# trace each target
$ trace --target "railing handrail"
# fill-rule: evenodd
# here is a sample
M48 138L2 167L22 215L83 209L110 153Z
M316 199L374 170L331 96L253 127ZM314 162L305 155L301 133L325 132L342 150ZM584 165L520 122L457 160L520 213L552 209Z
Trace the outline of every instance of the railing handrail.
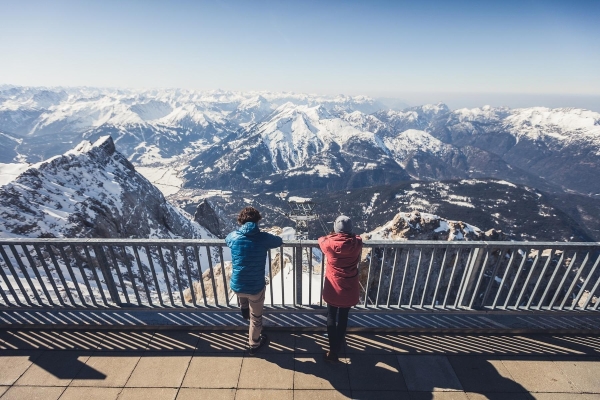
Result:
M363 246L374 247L404 246L429 248L434 247L479 247L510 248L525 247L535 249L552 247L585 248L592 248L600 246L600 242L560 242L496 241L439 241L417 240L363 240ZM109 245L174 245L181 244L185 245L216 246L225 245L225 239L140 239L118 238L0 238L0 245L21 244L29 245L54 243L61 244L86 244ZM318 240L283 240L284 246L318 246Z

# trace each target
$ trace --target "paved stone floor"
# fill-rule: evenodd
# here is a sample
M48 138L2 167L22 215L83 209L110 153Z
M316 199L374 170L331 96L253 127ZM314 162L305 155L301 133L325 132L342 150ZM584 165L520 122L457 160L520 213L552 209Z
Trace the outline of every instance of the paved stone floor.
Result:
M600 336L427 335L388 333L349 334L341 362L335 365L326 364L322 359L326 338L323 333L270 332L271 345L253 358L245 352L246 335L242 332L154 331L0 331L0 399L311 399L500 399L600 399Z

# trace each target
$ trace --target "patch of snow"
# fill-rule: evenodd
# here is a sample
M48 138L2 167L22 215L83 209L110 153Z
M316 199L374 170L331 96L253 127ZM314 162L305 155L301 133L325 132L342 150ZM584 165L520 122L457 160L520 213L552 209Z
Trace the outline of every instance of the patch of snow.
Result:
M10 182L31 166L27 163L9 163L5 164L0 162L0 187Z

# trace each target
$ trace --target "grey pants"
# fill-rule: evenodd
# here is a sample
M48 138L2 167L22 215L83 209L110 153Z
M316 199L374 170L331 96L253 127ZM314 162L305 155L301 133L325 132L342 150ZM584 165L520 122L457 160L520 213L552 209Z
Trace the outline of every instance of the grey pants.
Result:
M249 347L257 347L260 343L259 339L262 329L262 318L265 296L265 287L262 291L256 294L252 294L236 293L242 308L249 308L250 312L249 341Z

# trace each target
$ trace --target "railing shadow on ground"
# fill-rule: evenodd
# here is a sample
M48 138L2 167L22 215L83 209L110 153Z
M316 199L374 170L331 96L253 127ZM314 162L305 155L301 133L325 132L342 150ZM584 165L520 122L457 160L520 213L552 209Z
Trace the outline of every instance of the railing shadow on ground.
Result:
M600 337L577 335L478 335L375 333L348 333L339 364L329 365L321 357L327 346L326 336L321 332L271 332L271 345L251 360L266 369L270 363L276 372L291 371L301 387L303 380L320 389L332 389L343 395L354 398L383 398L387 396L407 396L411 392L411 398L432 399L435 391L465 391L479 393L490 399L506 398L508 392L514 394L514 398L533 398L522 385L500 373L498 363L501 359L552 361L578 361L597 360L600 356ZM29 361L59 379L103 381L107 375L87 364L88 357L129 357L133 354L139 356L148 352L163 357L191 356L206 357L221 355L246 358L246 333L230 331L149 331L12 330L0 332L0 357L28 357Z

